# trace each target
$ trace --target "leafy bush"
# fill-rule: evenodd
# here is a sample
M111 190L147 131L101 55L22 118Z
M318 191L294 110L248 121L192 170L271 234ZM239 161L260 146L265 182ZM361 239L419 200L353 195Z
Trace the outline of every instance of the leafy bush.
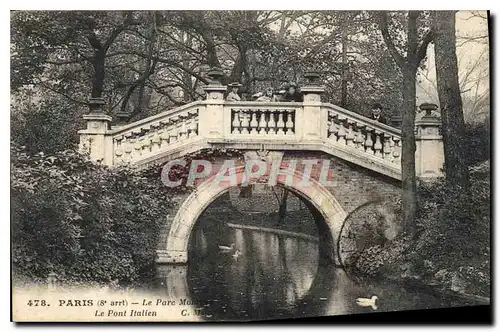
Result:
M436 261L442 261L453 260L445 264L462 264L464 260L474 260L489 257L490 219L490 176L489 161L471 171L471 187L467 189L457 186L451 186L442 181L429 186L422 186L418 195L421 202L419 224L423 230L419 249L423 255L436 258Z
M469 165L473 165L490 159L490 145L491 145L490 141L491 131L490 122L490 118L488 117L485 122L477 123L466 124L466 139L467 143L466 148L466 154L468 158Z
M451 186L444 181L420 185L418 196L420 202L417 221L419 230L413 238L401 237L381 245L376 245L364 251L355 266L356 272L366 276L387 276L400 280L405 278L420 279L430 285L438 285L444 288L450 288L489 297L490 274L490 166L488 161L476 167L471 168L471 186L467 189L457 186Z
M50 272L55 272L62 280L134 283L154 273L154 255L160 228L170 207L170 195L166 187L161 183L158 168L136 171L126 167L110 168L93 164L76 152L68 150L48 155L43 153L29 154L24 149L12 144L11 199L12 254L13 270L15 275L35 280L46 277Z
M26 151L33 154L42 151L45 153L54 153L58 151L75 148L79 140L78 134L78 130L86 127L82 115L89 112L87 109L77 105L65 99L57 98L48 98L32 103L26 95L20 95L17 102L13 103L11 110L11 136L13 141L20 146L25 146Z

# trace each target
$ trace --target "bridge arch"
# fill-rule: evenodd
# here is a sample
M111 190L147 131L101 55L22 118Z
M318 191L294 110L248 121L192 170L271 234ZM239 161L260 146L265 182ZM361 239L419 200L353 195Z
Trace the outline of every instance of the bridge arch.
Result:
M204 210L214 201L233 187L240 185L244 179L244 167L240 166L232 169L236 175L237 183L231 183L227 181L214 184L215 175L196 186L195 190L182 202L173 220L167 237L166 246L158 249L158 262L165 263L186 263L188 259L188 247L191 234L198 219ZM277 184L293 192L308 201L321 217L322 225L318 225L320 239L327 239L331 242L330 249L336 248L336 244L342 224L347 214L332 193L315 179L310 179L310 183L307 187L298 185L303 178L303 174L299 171L286 173L281 169L282 176L277 177ZM291 175L294 181L286 181L286 175ZM337 255L332 253L332 259L337 263Z

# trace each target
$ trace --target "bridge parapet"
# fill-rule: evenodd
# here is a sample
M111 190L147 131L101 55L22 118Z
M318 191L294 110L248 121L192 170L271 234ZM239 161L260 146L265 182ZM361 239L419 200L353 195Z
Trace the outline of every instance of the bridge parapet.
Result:
M125 162L129 162L133 163L141 159L147 158L157 152L182 145L197 138L199 131L199 116L200 112L204 111L206 106L200 102L196 102L191 104L144 119L128 125L111 130L108 134L112 137L113 145L113 164Z
M110 166L122 163L143 164L162 161L169 156L177 156L204 148L220 145L245 150L256 150L264 146L269 150L298 150L321 151L383 174L397 179L401 178L401 134L400 130L331 104L320 102L318 90L311 92L303 102L272 102L224 101L222 97L223 85L214 90L207 91L207 100L194 102L124 126L109 128L110 118L102 113L98 116L96 110L86 117L89 128L80 131L81 137L81 148L90 152L91 158ZM426 141L421 144L417 141L418 151L417 173L425 172L428 177L440 176L442 146L438 128L441 121L427 122L417 125L417 140ZM433 163L425 162L427 146L433 149L430 157L439 162Z
M334 105L330 104L323 104L322 109L325 123L327 123L327 137L326 144L330 146L334 149L339 149L345 151L350 151L351 154L366 158L377 164L385 165L390 168L395 168L400 170L401 156L401 131L397 129Z

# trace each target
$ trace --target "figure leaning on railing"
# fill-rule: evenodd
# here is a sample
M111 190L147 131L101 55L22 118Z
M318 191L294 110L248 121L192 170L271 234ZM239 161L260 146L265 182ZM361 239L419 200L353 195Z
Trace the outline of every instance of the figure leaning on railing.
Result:
M234 82L230 84L227 86L231 89L229 93L226 98L226 101L241 101L241 97L238 94L239 87L243 86L241 84L237 82Z
M273 88L270 87L266 89L265 94L263 94L260 92L252 96L256 101L263 102L274 102L279 101L278 97L274 94L274 92Z
M275 92L271 86L267 88L264 93L260 92L252 95L252 100L262 102L276 102L280 101L291 102L303 102L303 96L300 90L295 83L291 82L285 86L285 90ZM228 85L229 91L225 99L227 101L241 101L242 99L239 94L239 89L242 85L238 82L234 82Z
M290 82L286 87L286 91L283 96L283 101L288 102L302 102L303 100L303 96L296 84L292 82Z
M379 103L374 103L372 106L372 112L370 117L371 119L387 125L389 124L387 120L383 114L382 113L383 109L381 104Z

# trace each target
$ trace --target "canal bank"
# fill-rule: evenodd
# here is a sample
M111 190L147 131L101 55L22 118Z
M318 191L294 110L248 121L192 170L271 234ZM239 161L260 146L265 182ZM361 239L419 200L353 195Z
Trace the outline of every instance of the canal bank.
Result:
M464 305L481 305L490 304L490 283L488 266L483 262L478 264L477 261L460 261L436 260L422 255L421 245L422 241L417 239L413 245L407 245L413 240L403 237L383 246L372 247L362 253L355 265L345 269L351 277L363 280L376 280L380 282L386 282L395 283L430 292L442 294L454 299Z
M434 289L482 304L489 302L491 290L490 229L491 212L490 187L490 163L487 161L470 168L470 186L466 188L458 186L451 186L444 181L419 186L419 213L417 217L418 231L413 237L401 236L382 245L374 246L363 251L354 267L355 273L372 278L383 278Z

